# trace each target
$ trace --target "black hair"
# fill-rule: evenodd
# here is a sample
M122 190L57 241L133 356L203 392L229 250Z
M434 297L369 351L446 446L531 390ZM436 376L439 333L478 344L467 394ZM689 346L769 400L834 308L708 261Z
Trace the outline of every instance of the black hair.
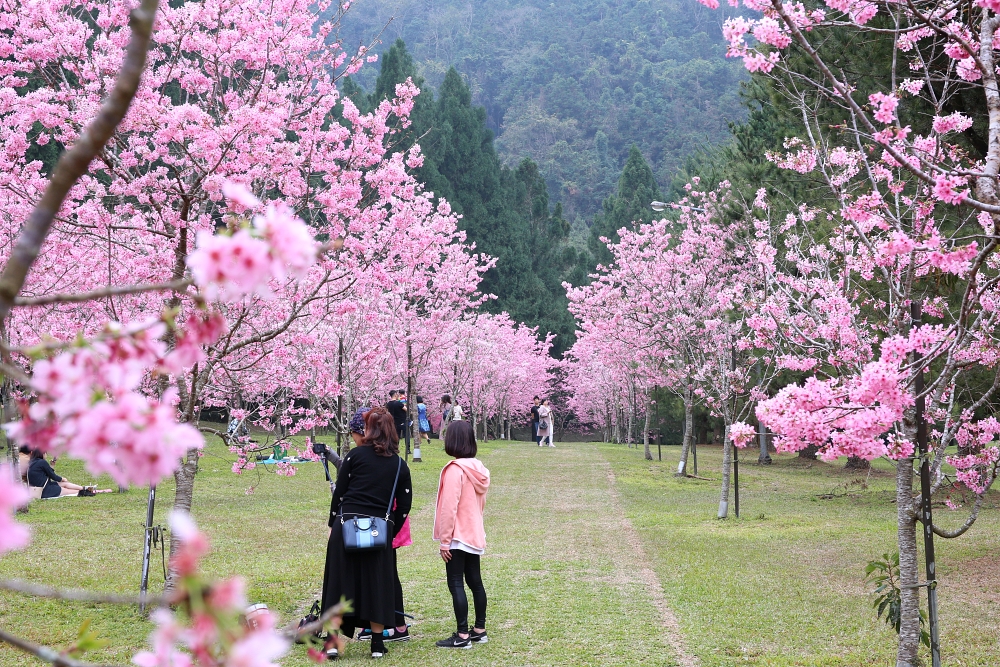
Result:
M393 398L397 396L399 392L398 391L398 390L393 389L388 392L388 397Z
M30 455L32 451L31 447L27 445L20 445L19 449L19 453L21 454Z
M39 448L31 450L30 456L30 460L43 459L45 455L45 452Z
M441 402L444 403L451 404L452 400L450 395L445 395L443 396L442 397Z
M539 396L535 395L533 398L533 400L541 400Z
M477 442L470 422L466 421L456 421L449 424L445 439L445 452L450 456L457 458L474 458L477 453Z
M423 398L421 395L417 395L417 397L416 398L418 403L422 403L424 399Z

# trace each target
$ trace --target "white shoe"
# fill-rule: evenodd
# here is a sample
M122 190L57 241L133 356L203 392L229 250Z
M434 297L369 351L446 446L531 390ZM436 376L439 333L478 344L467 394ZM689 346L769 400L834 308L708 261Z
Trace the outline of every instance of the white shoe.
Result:
M548 446L552 448L556 447L555 446L554 444L549 444Z

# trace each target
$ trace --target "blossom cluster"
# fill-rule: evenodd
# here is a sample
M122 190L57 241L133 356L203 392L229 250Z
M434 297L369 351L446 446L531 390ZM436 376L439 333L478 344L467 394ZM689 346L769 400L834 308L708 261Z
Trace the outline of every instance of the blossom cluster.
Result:
M175 511L170 516L171 535L180 544L170 564L180 575L178 588L173 593L174 598L188 613L183 617L167 608L158 609L150 616L156 626L150 636L151 650L140 652L133 657L133 663L140 667L277 667L276 660L287 652L291 642L275 630L275 617L267 611L255 614L252 624L241 622L240 617L247 605L244 581L238 577L216 582L205 581L199 574L200 561L209 551L208 538L200 532L188 514Z
M176 421L177 392L171 388L158 398L152 397L144 385L151 371L165 373L185 362L197 360L200 346L212 343L222 330L213 317L191 316L194 325L183 334L185 346L171 353L163 340L168 327L160 321L129 327L110 324L103 337L83 347L66 351L36 362L29 389L35 393L35 400L21 402L22 419L4 426L8 436L20 443L55 453L65 452L86 462L88 470L95 475L108 473L120 484L154 484L173 472L185 451L202 448L204 439L194 426Z
M208 231L199 231L197 237L197 249L189 255L187 262L195 282L208 300L223 298L237 299L249 294L267 295L269 282L289 277L302 278L317 259L317 246L307 225L293 214L285 203L269 203L262 215L254 215L251 228L243 228L231 235L214 234ZM258 208L262 204L245 186L227 181L222 188L225 194L246 208Z

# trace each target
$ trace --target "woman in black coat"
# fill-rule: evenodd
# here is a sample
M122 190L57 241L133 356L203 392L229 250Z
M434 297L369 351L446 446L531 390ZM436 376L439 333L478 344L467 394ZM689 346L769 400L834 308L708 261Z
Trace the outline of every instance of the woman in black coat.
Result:
M355 628L372 628L371 657L382 657L385 653L382 630L395 625L395 568L391 543L411 509L412 491L410 470L398 455L398 438L392 416L383 408L374 408L364 416L365 434L360 446L352 449L342 460L332 500L329 524L331 531L328 543L322 605L323 611L335 605L343 598L351 604L351 613L342 620L341 633L352 638ZM394 483L396 508L390 515L390 535L385 549L374 551L346 552L343 542L342 520L360 516L384 517L390 505ZM329 657L336 657L336 651L331 649Z

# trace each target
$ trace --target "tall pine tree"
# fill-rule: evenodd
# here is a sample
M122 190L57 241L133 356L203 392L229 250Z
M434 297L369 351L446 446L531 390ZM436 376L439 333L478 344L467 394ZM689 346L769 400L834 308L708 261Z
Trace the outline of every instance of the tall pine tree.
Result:
M615 242L619 241L618 230L624 227L632 230L637 223L649 223L655 216L650 206L651 202L662 198L651 168L637 147L633 144L619 180L616 193L605 199L602 204L602 211L596 217L590 229L588 247L597 263L606 265L611 261L612 255L600 238L605 237Z
M498 297L485 306L489 311L509 313L513 319L539 328L539 334L556 333L553 354L560 354L573 343L574 324L561 283L565 276L566 240L569 228L558 205L555 212L550 212L546 185L535 162L525 159L515 171L503 166L495 152L493 132L487 127L485 109L472 105L471 90L454 67L446 75L435 100L431 91L427 89L401 39L382 56L380 73L372 93L361 100L361 93L355 83L345 81L344 92L362 109L370 109L395 93L395 86L409 78L422 90L414 105L408 137L420 143L426 161L416 175L437 197L445 198L462 218L459 224L478 250L497 258L496 266L484 275L482 290ZM571 252L569 267L576 263L576 254Z

